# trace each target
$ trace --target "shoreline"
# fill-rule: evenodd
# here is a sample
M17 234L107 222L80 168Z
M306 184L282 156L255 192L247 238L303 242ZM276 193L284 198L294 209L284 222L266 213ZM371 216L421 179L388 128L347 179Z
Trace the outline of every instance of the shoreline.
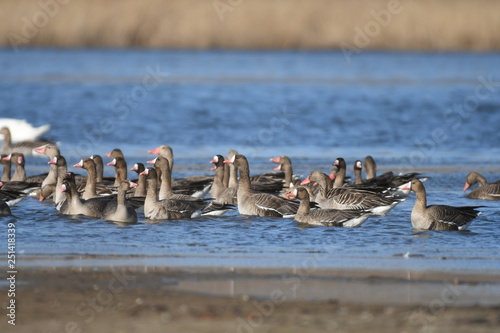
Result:
M150 1L147 6L133 0L88 1L76 0L69 1L55 0L47 4L34 0L5 0L0 3L1 12L10 13L0 24L0 44L17 50L25 46L95 47L103 46L114 47L177 48L214 49L226 48L245 49L257 48L262 49L341 49L347 58L369 49L424 50L450 50L499 51L500 40L494 31L498 31L499 21L496 14L500 7L497 2L485 0L476 1L456 0L450 12L450 1L365 0L353 2L325 0L306 2L298 0L252 1L158 0Z
M125 332L182 331L213 332L299 332L309 328L318 331L364 331L379 332L396 331L419 332L423 329L433 329L440 332L493 332L500 322L498 315L500 299L493 291L499 289L498 276L470 275L424 272L412 275L410 280L401 272L387 272L371 270L324 270L295 272L291 269L246 269L143 267L100 267L76 268L24 267L20 266L18 276L17 312L16 329L20 332L40 331L45 332L84 332L107 331ZM0 324L0 328L3 332L7 324L5 318ZM1 299L4 306L5 290L2 285ZM483 302L490 296L491 302Z

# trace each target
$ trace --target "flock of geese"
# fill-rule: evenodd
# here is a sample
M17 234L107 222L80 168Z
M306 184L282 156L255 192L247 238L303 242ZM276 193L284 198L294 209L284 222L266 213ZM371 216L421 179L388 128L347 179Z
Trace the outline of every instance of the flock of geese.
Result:
M349 227L359 226L372 216L384 216L407 197L411 190L417 195L411 215L412 226L416 229L439 230L465 230L481 212L477 209L484 206L469 206L427 205L426 191L423 184L426 179L416 172L399 175L389 172L376 176L376 162L369 156L354 163L354 179L351 183L346 176L346 161L342 158L335 159L333 170L328 175L318 170L312 171L304 180L293 174L292 162L286 155L269 159L278 165L271 173L250 176L250 164L244 155L232 151L225 157L216 154L211 161L214 165L215 176L197 176L172 179L174 160L172 148L165 144L147 152L157 156L148 163L153 167L147 167L142 163L135 163L130 170L135 171L138 178L133 182L127 179L127 163L121 149L115 149L104 156L111 158L107 165L115 168L115 177L103 177L104 162L100 154L84 158L72 166L86 170L86 177L68 171L68 165L58 146L49 142L31 141L12 144L9 128L3 127L0 131L4 138L1 161L3 170L0 186L0 216L11 215L10 207L29 195L42 200L52 200L57 211L64 215L82 215L103 220L127 223L137 222L137 211L143 211L146 218L153 220L168 220L187 219L210 215L221 215L236 208L240 214L277 218L294 218L297 222L313 225ZM500 181L489 184L483 176L475 172L467 174L464 192L477 183L480 185L466 196L471 199L500 200ZM41 175L26 176L24 155L33 153L44 154L49 160L49 172ZM366 170L366 179L362 178L362 169ZM13 165L15 169L11 177Z

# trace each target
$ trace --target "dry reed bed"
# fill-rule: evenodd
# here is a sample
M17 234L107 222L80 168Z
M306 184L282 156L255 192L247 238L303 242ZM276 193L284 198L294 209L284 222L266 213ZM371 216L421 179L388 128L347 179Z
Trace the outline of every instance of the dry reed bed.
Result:
M354 48L417 50L500 50L500 1L485 0L258 0L11 0L1 0L0 11L3 15L0 21L0 44L5 46L118 47L190 48ZM373 14L386 10L377 20Z

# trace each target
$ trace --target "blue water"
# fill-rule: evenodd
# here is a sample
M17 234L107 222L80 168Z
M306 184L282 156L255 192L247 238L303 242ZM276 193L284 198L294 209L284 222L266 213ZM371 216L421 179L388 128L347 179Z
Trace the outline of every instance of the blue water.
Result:
M28 198L12 208L17 220L17 250L25 257L38 257L43 264L54 264L53 257L71 264L85 264L77 259L89 254L101 256L113 255L112 264L123 260L144 265L284 267L311 265L328 268L349 267L365 268L500 271L500 221L499 202L474 201L464 198L461 191L467 171L478 170L492 181L500 179L500 54L362 53L353 57L350 65L340 52L300 52L95 50L28 49L17 52L0 49L0 117L23 118L36 125L52 124L49 135L61 143L61 149L71 165L94 153L104 154L117 146L123 150L129 165L151 158L146 151L162 144L172 145L176 156L175 177L209 173L211 156L235 148L249 157L252 173L269 172L273 166L267 159L284 154L292 158L295 173L306 175L314 169L329 171L336 157L344 157L350 165L370 153L376 158L380 171L421 171L431 177L426 183L430 203L457 205L485 205L483 213L471 226L469 232L413 232L410 223L413 198L397 206L388 216L371 218L360 228L350 229L312 227L303 228L293 221L238 216L152 223L140 215L139 224L124 227L99 220L60 216L52 205ZM36 174L48 170L46 158L28 157L27 174ZM6 236L6 223L14 218L3 218L0 232ZM112 167L106 167L106 175L113 175Z

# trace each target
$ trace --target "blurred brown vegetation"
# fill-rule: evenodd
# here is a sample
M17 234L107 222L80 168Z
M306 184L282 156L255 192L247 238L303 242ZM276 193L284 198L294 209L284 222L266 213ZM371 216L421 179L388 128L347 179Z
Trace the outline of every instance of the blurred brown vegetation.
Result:
M407 50L500 50L500 1L488 0L268 0L31 0L1 0L0 44L6 46L114 47L182 48L287 48L336 49L342 47ZM397 13L388 11L390 6L398 9Z

